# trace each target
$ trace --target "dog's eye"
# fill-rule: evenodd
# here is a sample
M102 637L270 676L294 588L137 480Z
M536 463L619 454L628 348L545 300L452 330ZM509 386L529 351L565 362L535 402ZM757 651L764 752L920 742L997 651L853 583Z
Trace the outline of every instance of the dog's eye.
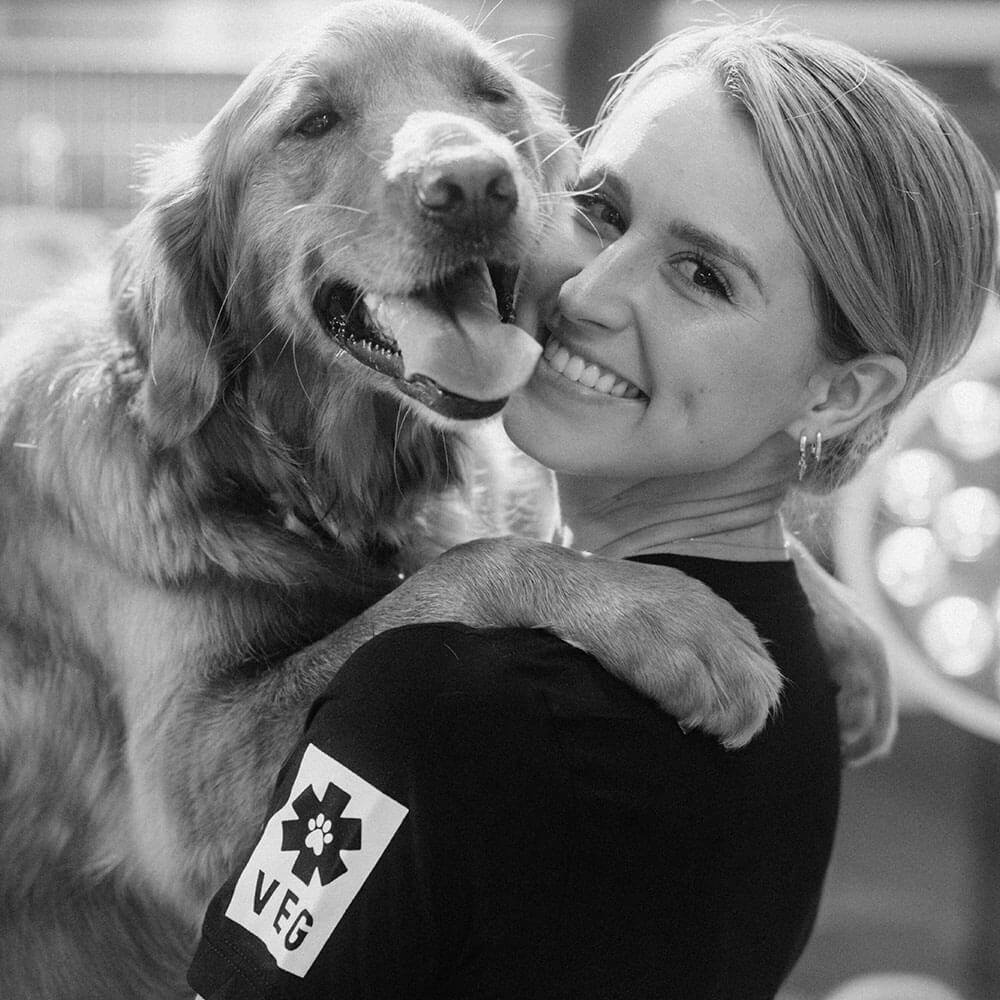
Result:
M486 84L480 86L477 91L479 97L486 102L496 104L505 104L511 100L511 94L507 91L499 87Z
M476 77L473 87L476 98L485 102L495 104L505 104L512 100L513 95L510 87L505 80L492 74Z
M295 130L297 134L309 138L317 137L326 133L338 123L339 117L335 112L327 110L312 113L298 124Z

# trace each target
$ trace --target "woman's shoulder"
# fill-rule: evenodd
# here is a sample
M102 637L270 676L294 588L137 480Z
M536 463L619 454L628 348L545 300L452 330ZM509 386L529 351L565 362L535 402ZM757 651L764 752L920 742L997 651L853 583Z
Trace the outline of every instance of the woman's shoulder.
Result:
M591 677L595 673L615 682L585 654L545 631L522 629L485 629L446 622L403 626L378 635L353 654L313 708L307 727L307 739L335 747L342 758L377 775L386 787L430 790L447 787L450 796L468 803L496 783L497 775L517 772L516 787L534 783L549 789L557 788L566 766L556 732L557 722L568 703L582 704L588 715L598 703L599 689Z
M410 718L414 714L442 705L484 703L492 706L523 705L534 697L534 684L539 674L558 676L583 655L547 631L518 628L476 628L452 621L400 626L386 631L366 642L347 661L325 691L320 702L352 705L377 704L385 711L393 707Z
M679 570L699 580L720 596L737 606L758 607L772 603L791 604L796 607L808 607L808 602L799 582L794 563L790 560L744 561L662 553L635 557L634 561L666 566Z

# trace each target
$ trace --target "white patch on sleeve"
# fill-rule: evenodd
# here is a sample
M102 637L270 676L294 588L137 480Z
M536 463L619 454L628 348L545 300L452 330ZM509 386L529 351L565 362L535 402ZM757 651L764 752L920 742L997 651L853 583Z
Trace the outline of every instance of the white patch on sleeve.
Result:
M225 915L262 941L283 971L304 978L397 831L409 810L310 743L306 749L286 802L270 819L239 878Z

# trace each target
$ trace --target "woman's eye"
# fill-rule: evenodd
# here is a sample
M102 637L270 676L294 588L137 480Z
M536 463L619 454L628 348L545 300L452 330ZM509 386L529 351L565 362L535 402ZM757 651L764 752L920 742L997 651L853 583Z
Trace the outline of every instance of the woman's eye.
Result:
M307 138L312 138L320 136L330 131L340 119L336 113L328 110L315 113L303 119L296 127L296 133Z
M684 277L702 293L716 296L728 299L732 299L732 290L729 284L722 274L705 259L696 255L690 255L676 262L675 267Z
M600 235L607 235L609 231L616 235L620 235L626 231L627 225L621 213L600 194L589 192L575 192L573 197L577 210L577 214L581 225Z

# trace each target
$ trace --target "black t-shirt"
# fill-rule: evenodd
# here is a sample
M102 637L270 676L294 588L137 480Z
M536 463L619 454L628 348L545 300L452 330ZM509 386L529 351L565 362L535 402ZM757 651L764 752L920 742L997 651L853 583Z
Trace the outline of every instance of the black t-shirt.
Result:
M652 557L702 580L754 622L786 678L781 707L762 735L737 752L702 734L682 731L671 717L607 673L590 657L544 631L472 629L448 623L400 628L377 637L352 656L311 712L306 734L283 768L269 818L254 852L211 903L189 982L204 998L269 998L489 1000L761 1000L772 997L803 948L814 921L834 834L841 776L834 688L826 674L807 603L790 563L734 563L688 557Z

